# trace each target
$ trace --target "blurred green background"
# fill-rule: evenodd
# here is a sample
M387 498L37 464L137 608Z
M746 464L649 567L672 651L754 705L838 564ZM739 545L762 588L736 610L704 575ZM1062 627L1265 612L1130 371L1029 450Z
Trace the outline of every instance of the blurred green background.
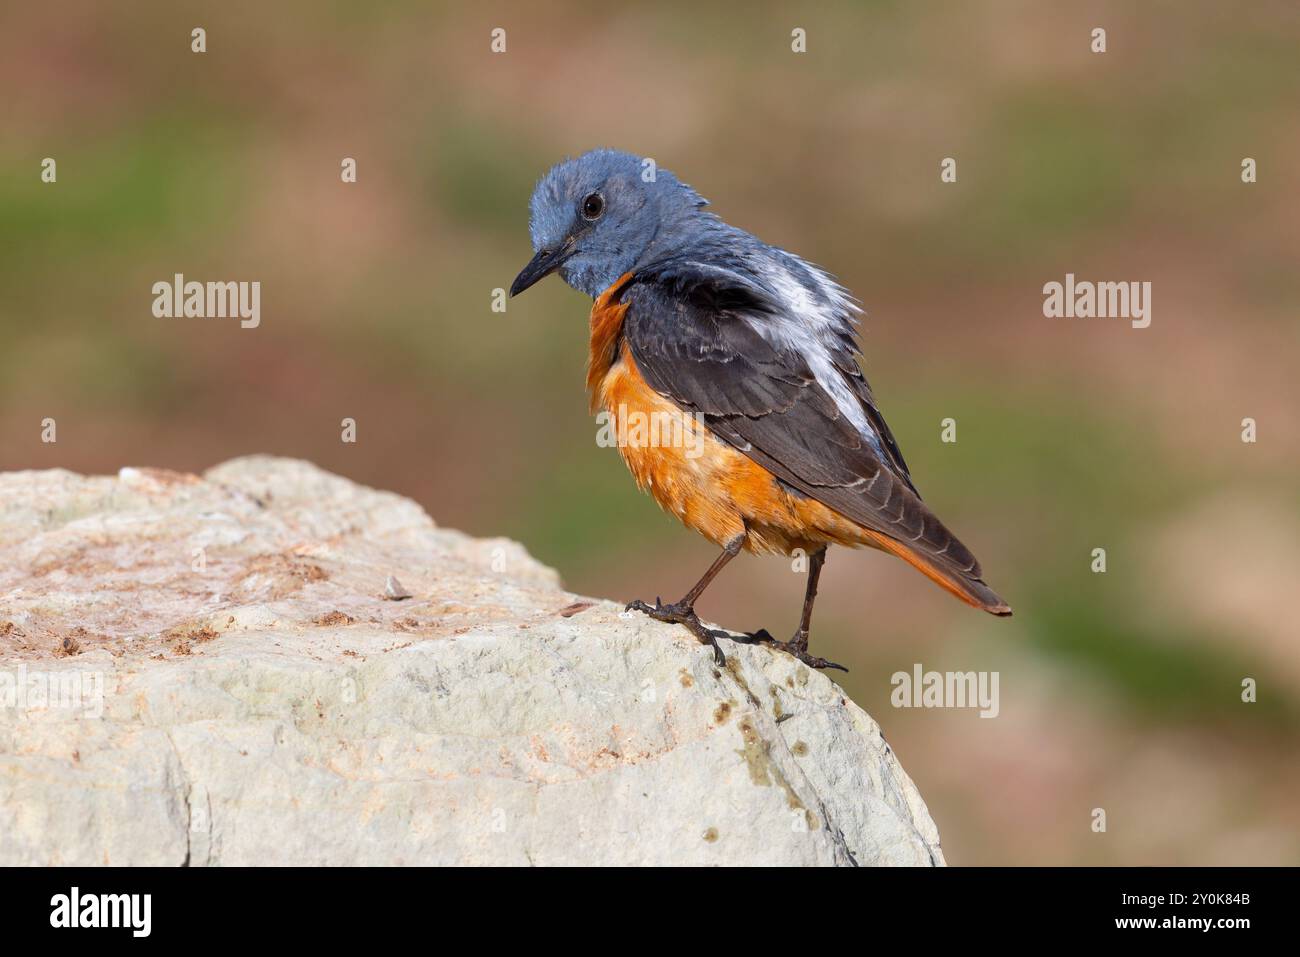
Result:
M1300 432L1296 425L1300 298L1300 9L1293 3L1032 3L650 4L634 10L603 4L156 4L7 4L0 14L0 427L0 467L112 472L127 463L197 470L252 451L288 455L419 500L441 524L520 540L577 592L623 599L681 594L715 553L638 493L613 450L598 448L583 389L588 302L554 278L495 314L490 299L529 258L526 202L535 179L556 160L604 144L651 156L706 194L722 216L831 270L863 300L865 368L927 500L974 550L1017 617L996 621L960 605L902 563L877 553L831 551L815 623L812 648L851 667L841 683L877 719L931 807L951 863L1300 863L1300 653L1292 601L1300 575ZM708 592L700 611L731 628L793 629L803 586L786 561L742 556ZM150 285L178 271L188 278L262 281L262 325L152 318ZM891 709L889 676L918 662L928 669L999 671L1002 715ZM1069 271L1081 279L1152 281L1153 324L1043 318L1041 287ZM358 419L358 444L339 442L342 417ZM1260 681L1258 704L1239 701L1244 676ZM357 158L359 183L340 183L342 157ZM1092 27L1108 29L1108 53L1089 52ZM489 53L491 28L507 29L507 54ZM43 157L58 160L57 185L39 182ZM940 443L940 419L957 419L958 443ZM1244 416L1259 420L1258 444L1239 440ZM1108 573L1090 573L1092 548L1108 549ZM40 443L40 421L58 420L58 444ZM190 53L192 27L206 28L208 53ZM958 182L941 184L939 162L956 157ZM1245 156L1258 160L1259 183L1240 182ZM808 53L790 52L792 28L807 29ZM1107 809L1107 833L1090 831L1095 807Z

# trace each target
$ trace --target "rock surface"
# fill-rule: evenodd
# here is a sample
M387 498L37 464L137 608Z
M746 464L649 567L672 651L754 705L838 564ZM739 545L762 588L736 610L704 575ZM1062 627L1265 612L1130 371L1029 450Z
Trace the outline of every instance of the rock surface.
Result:
M938 834L924 803L872 721L825 676L769 649L724 643L729 663L723 669L685 632L561 590L555 574L507 540L478 540L436 526L418 505L291 460L255 457L225 463L201 476L128 468L115 477L83 477L62 471L0 474L0 864L941 864Z

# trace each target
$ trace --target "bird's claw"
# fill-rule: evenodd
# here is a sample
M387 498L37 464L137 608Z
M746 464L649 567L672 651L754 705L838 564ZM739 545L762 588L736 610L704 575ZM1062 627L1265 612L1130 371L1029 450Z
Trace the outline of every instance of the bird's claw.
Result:
M725 666L726 658L718 643L718 638L731 637L728 633L705 627L692 607L679 604L664 605L658 596L653 607L638 598L625 605L625 611L638 611L660 622L683 625L696 637L699 642L712 648L716 665L720 667Z
M812 668L820 670L839 670L847 673L849 669L839 664L807 653L808 637L806 633L798 633L790 641L781 641L774 639L764 628L746 635L752 642L767 645L788 654Z
M765 628L737 638L726 632L710 629L704 626L692 607L679 604L664 605L657 596L653 606L639 599L630 601L624 610L640 612L658 621L685 626L702 643L713 648L716 665L724 667L726 659L718 643L719 638L731 638L745 643L766 645L786 653L812 668L820 670L839 670L847 673L848 669L842 665L808 653L808 637L806 633L798 633L789 641L775 640Z

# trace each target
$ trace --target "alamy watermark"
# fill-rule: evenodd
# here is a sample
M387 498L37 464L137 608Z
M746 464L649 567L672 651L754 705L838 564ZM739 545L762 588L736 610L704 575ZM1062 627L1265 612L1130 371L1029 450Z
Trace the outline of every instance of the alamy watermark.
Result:
M918 662L911 673L900 671L891 675L891 704L896 708L979 708L981 718L996 718L1000 711L999 694L999 672L949 672L925 671Z
M86 717L99 719L104 713L104 675L99 671L30 671L21 663L16 671L0 671L0 707L31 711L61 710L80 712Z
M1147 328L1151 323L1151 281L1096 282L1076 280L1073 273L1067 273L1064 283L1053 281L1047 283L1041 288L1044 296L1043 315L1048 318L1120 318L1129 319L1133 328Z
M241 328L257 328L260 323L260 281L210 281L205 283L185 280L183 274L176 273L171 282L161 281L153 283L152 290L155 297L152 308L153 316L160 318L240 318Z
M598 424L597 446L640 449L649 448L680 448L687 459L696 459L704 454L707 434L702 416L658 410L647 412L629 409L621 404L616 413L604 409L595 416Z
M116 894L82 894L78 886L72 886L69 894L56 894L51 899L50 926L54 928L129 928L135 938L149 937L151 932L151 893Z

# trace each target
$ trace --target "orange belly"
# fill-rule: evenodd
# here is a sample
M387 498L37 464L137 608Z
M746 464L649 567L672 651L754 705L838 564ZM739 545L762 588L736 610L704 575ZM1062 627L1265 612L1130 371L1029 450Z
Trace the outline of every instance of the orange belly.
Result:
M606 413L603 434L612 439L640 487L651 494L660 506L721 547L745 534L745 548L751 552L789 554L796 549L810 551L824 544L877 545L874 534L812 499L786 489L770 472L712 434L706 425L651 389L619 334L627 304L616 300L628 276L603 293L593 306L591 350L587 379L593 410Z

